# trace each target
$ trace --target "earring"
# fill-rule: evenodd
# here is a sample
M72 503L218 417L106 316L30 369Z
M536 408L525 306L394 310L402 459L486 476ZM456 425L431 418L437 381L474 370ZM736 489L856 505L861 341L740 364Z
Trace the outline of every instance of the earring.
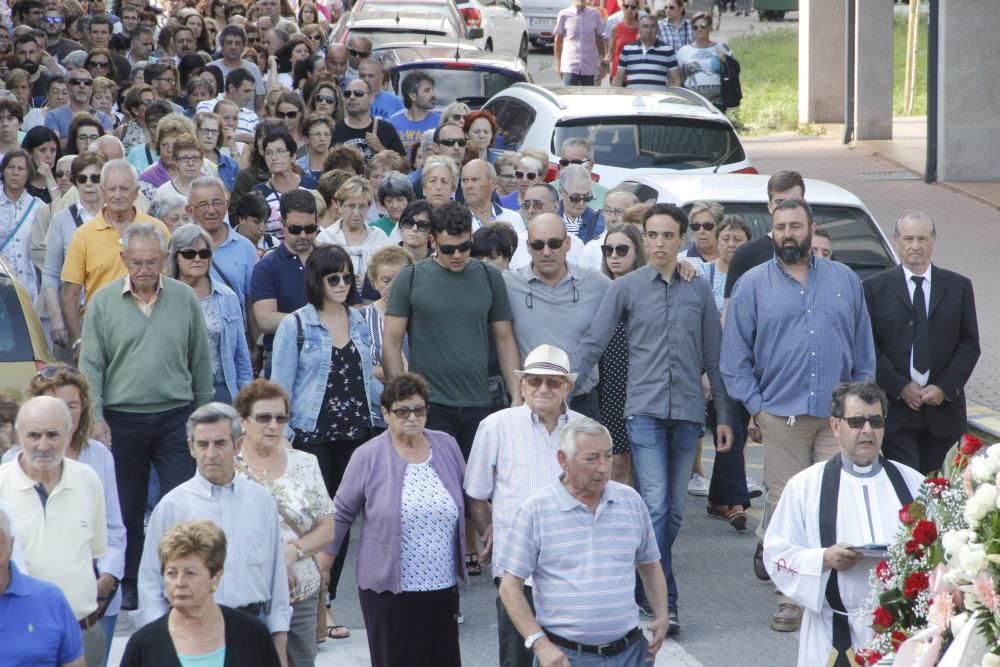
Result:
M214 583L211 588L211 592L214 593L216 592L217 588L217 587Z

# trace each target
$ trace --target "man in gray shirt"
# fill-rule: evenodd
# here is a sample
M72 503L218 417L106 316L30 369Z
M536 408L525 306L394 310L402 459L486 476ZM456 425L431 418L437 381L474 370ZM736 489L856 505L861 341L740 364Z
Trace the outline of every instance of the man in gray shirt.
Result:
M566 259L570 246L570 239L560 215L544 212L529 221L526 242L532 263L516 270L505 272L504 277L514 318L514 333L518 343L521 360L525 359L530 351L543 344L548 344L568 351L576 348L593 322L599 306L611 284L610 279L592 268L569 264ZM591 372L580 375L578 392L571 404L572 409L594 419L600 416L596 390L597 374L595 364Z
M701 379L703 369L708 377L719 420L715 440L717 452L729 451L733 437L730 405L719 368L722 332L710 285L702 279L687 282L680 277L676 259L689 223L684 210L670 204L655 204L644 213L643 224L649 264L613 282L575 351L571 365L583 377L596 363L611 340L620 321L626 321L629 356L628 385L625 413L637 485L650 513L668 586L669 634L679 632L677 585L671 569L671 548L681 525L687 494L687 486L699 436L705 417L705 402Z

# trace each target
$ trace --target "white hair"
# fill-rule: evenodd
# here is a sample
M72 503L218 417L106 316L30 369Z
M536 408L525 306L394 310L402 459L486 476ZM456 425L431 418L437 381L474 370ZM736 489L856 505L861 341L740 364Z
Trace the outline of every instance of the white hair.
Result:
M573 458L576 454L578 434L602 435L607 439L608 443L612 442L610 433L607 428L594 419L584 417L571 421L567 425L560 434L558 442L558 450L563 452L569 458Z
M123 252L128 250L131 242L133 238L144 239L148 239L153 238L157 240L163 252L167 252L167 241L161 229L151 223L131 223L122 234L120 242Z
M44 408L55 409L63 413L66 419L67 425L65 436L68 444L68 442L72 434L72 416L65 402L52 396L38 396L25 401L20 407L15 418L14 428L16 432L21 433L22 418L29 408L33 408L36 406L40 409Z
M578 183L583 183L588 184L591 182L590 173L586 168L581 165L571 164L561 170L559 177L559 186L565 191L571 184Z
M187 204L192 204L194 191L197 189L201 189L213 187L218 189L228 200L228 195L229 191L226 187L222 180L214 176L202 175L195 178L192 182L187 200Z
M138 175L134 166L124 159L114 159L109 161L104 164L101 170L101 184L105 186L108 176L113 172L125 173L130 176L133 186L138 186Z

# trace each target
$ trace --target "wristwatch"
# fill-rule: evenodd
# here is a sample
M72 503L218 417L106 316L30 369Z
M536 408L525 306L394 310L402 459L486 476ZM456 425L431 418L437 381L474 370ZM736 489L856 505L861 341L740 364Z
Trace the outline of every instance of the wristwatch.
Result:
M524 642L524 645L527 650L531 650L534 643L539 639L545 635L544 631L539 631L527 637Z

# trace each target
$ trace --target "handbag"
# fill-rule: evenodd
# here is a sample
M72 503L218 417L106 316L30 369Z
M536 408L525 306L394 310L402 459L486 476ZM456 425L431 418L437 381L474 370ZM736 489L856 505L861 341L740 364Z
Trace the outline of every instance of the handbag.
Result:
M720 76L721 82L720 99L720 103L724 110L739 107L743 97L740 79L740 62L734 57L729 54L724 62L720 62Z

